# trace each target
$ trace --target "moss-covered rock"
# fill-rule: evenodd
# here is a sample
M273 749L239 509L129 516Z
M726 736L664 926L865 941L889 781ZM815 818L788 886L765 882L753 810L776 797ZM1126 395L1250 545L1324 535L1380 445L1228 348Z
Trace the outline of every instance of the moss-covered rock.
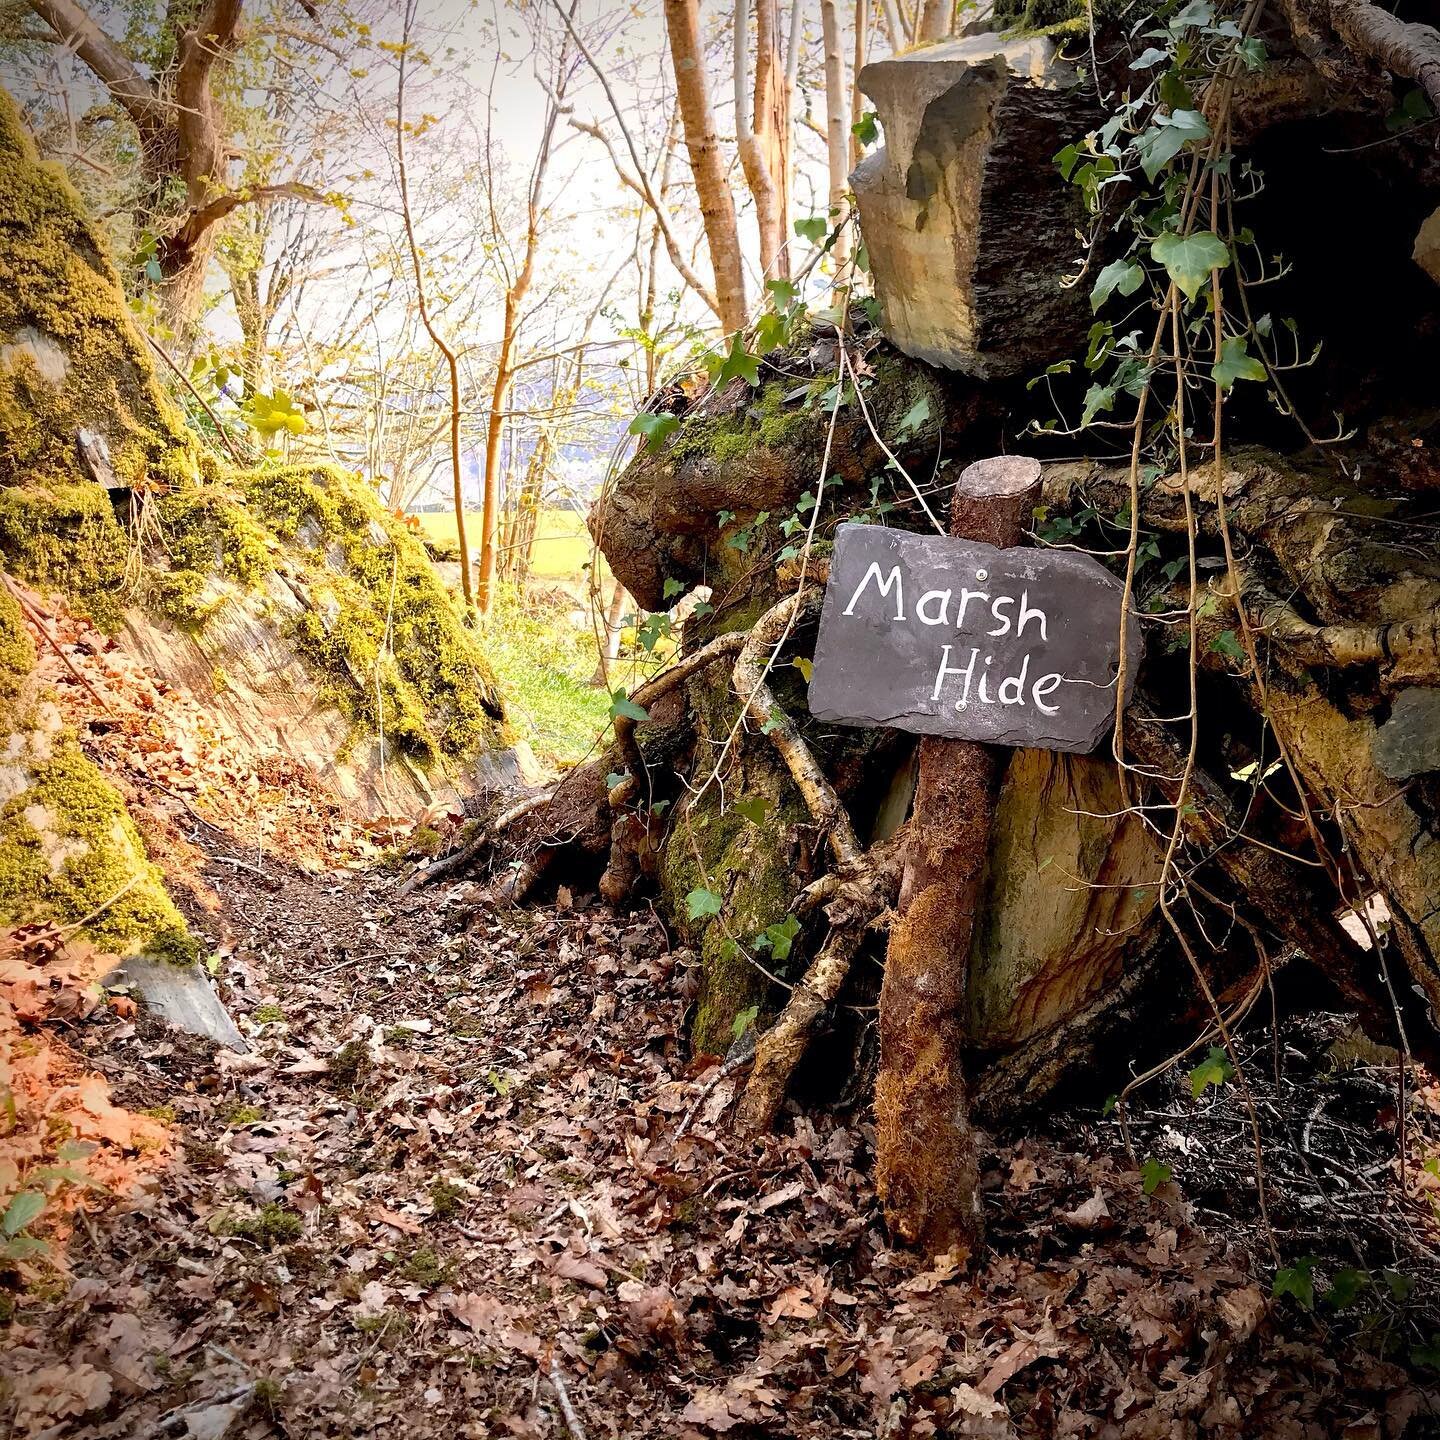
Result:
M237 476L251 510L285 543L292 562L298 560L310 608L295 624L293 634L311 667L324 678L326 694L346 713L423 760L469 756L496 739L504 712L495 678L476 633L467 627L438 577L420 540L387 510L364 484L333 467L276 467Z
M1026 34L1058 34L1087 31L1092 19L1097 26L1122 20L1132 27L1146 14L1167 8L1165 0L1104 0L1092 0L1087 7L1087 0L995 0L991 24L999 31Z
M160 872L149 860L121 796L82 751L53 705L41 702L24 720L14 717L0 753L0 926L47 922L75 927L98 947L123 955L140 952L181 962L194 961L199 949L165 890Z
M75 438L81 427L105 437L116 478L124 484L161 480L172 484L195 476L197 455L182 422L157 383L143 338L131 322L118 276L70 184L58 167L40 163L13 102L0 90L0 438L0 485L30 484L39 479L48 487L92 482L81 466Z
M33 641L25 624L20 605L7 589L0 588L0 724L6 719L35 664L36 654Z
M234 473L207 456L160 383L148 344L131 319L116 272L64 174L38 160L14 104L0 91L0 568L42 591L56 592L108 632L145 636L144 658L178 686L242 663L219 643L203 649L208 630L283 668L288 714L308 710L310 690L343 712L372 752L378 729L399 753L417 758L468 757L496 738L503 716L495 682L478 641L436 576L421 545L358 480L328 468L268 466ZM100 773L28 677L36 656L20 607L0 586L0 925L53 921L78 926L95 944L117 952L193 958L195 948L115 788ZM273 714L238 716L239 732L264 734ZM344 727L329 709L327 735ZM323 759L334 770L333 740Z

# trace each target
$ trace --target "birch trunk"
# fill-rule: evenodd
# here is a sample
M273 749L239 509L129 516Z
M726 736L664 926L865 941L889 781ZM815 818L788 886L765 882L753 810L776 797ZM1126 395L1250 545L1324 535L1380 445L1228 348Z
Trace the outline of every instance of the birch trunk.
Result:
M728 334L744 328L747 316L744 275L735 208L725 171L706 83L698 0L665 0L664 8L679 107L713 269L722 325Z
M923 0L918 37L918 43L925 43L945 38L951 31L954 5L952 0Z
M848 183L848 111L841 27L836 0L820 0L825 61L825 82L827 121L827 149L829 176L828 200L831 222L842 226L833 251L838 276L849 258L849 230L844 225L849 213L846 198Z

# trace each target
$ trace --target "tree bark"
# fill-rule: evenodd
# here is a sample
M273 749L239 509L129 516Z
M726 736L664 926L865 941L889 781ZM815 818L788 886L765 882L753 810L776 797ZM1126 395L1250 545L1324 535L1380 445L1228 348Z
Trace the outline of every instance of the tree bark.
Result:
M942 39L950 34L954 7L953 0L924 0L921 14L917 39L921 44Z
M776 170L774 137L779 117L776 102L779 66L775 19L775 0L756 0L756 60L753 96L749 81L749 0L736 0L734 16L734 78L737 144L744 173L755 204L762 276L767 279L779 276L784 252L783 210Z
M235 45L243 0L207 0L194 21L179 37L176 64L163 91L146 79L121 46L111 39L87 11L73 0L26 0L32 9L88 66L135 125L140 139L143 168L153 194L158 198L172 177L184 183L186 211L160 236L156 251L162 304L178 335L187 336L199 314L207 265L213 252L214 224L244 199L217 210L216 195L224 191L229 159L211 80L214 67Z
M876 1084L877 1186L891 1230L934 1255L958 1245L973 1249L984 1232L978 1197L978 1155L961 1058L966 1036L968 963L1005 753L995 747L928 736L921 740L919 779L899 900L899 917L892 928L880 1000L880 1067ZM956 485L950 533L1005 548L1020 542L1040 492L1041 470L1037 461L1007 456L968 467Z
M848 206L846 199L848 184L849 159L848 110L842 37L837 0L820 0L824 54L826 109L827 120L826 133L829 183L828 198L831 224L841 226L833 252L838 275L849 257Z
M699 0L665 0L664 7L677 95L687 147L715 278L715 290L723 328L729 334L743 329L748 317L743 268L734 203L725 172L706 82L704 46L700 28Z

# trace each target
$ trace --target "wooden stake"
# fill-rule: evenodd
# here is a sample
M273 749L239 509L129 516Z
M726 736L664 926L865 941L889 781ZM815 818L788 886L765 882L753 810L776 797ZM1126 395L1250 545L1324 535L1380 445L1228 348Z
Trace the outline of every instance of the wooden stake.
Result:
M935 1255L956 1247L976 1248L983 1231L978 1195L978 1156L961 1059L966 1034L969 953L986 865L994 810L1007 752L993 746L926 736L921 740L918 784L896 923L892 927L880 1004L880 1065L876 1088L878 1185L888 1224L898 1237ZM952 504L951 534L1005 548L1020 543L1040 494L1041 466L1029 457L997 457L967 467L957 483Z

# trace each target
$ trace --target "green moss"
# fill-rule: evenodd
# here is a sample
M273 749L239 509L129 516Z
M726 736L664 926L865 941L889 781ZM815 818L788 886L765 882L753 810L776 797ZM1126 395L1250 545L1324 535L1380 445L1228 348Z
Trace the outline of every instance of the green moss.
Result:
M1168 8L1166 0L1094 0L1087 9L1087 0L995 0L992 16L993 26L1003 32L1016 32L1027 35L1086 32L1090 23L1091 13L1097 26L1123 19L1131 26L1137 25L1143 15Z
M440 1179L432 1183L429 1190L433 1213L438 1218L443 1219L451 1217L459 1211L466 1197L466 1191L464 1187L448 1179Z
M303 1233L304 1224L302 1215L275 1202L269 1202L252 1216L228 1216L222 1228L224 1233L249 1240L268 1249L293 1241Z
M36 660L36 651L19 604L7 589L0 588L0 715L19 696Z
M449 1276L453 1267L442 1262L433 1248L429 1246L417 1246L397 1268L396 1273L402 1278L418 1286L429 1289L434 1288L444 1282Z
M784 398L794 387L792 382L776 380L761 386L750 398L735 409L719 415L685 418L666 449L673 461L703 457L722 463L743 458L759 447L775 450L796 450L822 440L829 417L797 400L787 403Z
M771 983L739 948L750 948L755 936L785 917L799 885L794 843L781 843L777 837L796 834L796 827L809 819L801 798L768 755L750 756L743 775L732 776L725 787L733 795L764 795L770 806L763 826L756 826L732 809L721 814L719 789L713 785L680 819L662 851L661 883L667 911L699 954L701 983L691 1032L697 1051L723 1054L735 1039L732 1026L739 1012L767 1001ZM685 898L695 888L709 889L723 897L723 926L720 917L689 921Z
M391 515L363 483L332 467L270 467L232 477L243 489L251 512L306 556L310 609L293 624L293 635L309 665L326 678L328 698L358 723L378 731L420 760L469 755L496 740L504 714L492 669L476 634L468 628L435 572L420 541Z
M108 493L91 482L63 481L51 484L0 485L0 553L8 570L35 585L68 594L106 628L113 628L119 621L129 545L127 535L117 520ZM9 453L8 446L0 446L0 465Z
M241 1127L259 1122L264 1118L264 1111L258 1106L246 1104L236 1104L225 1113L224 1118L227 1125Z
M128 485L149 478L174 482L196 473L195 450L180 418L157 383L141 336L131 323L119 281L96 229L85 219L81 202L59 168L39 163L13 101L0 92L0 434L0 485L28 484L38 475L50 482L93 485L79 461L75 435L81 427L105 435L116 477Z
M80 931L97 946L124 954L139 951L186 964L198 958L199 948L164 889L160 871L150 863L122 799L80 749L71 733L38 730L31 735L29 755L11 763L23 788L0 807L0 924L21 924L51 919L66 925L84 921Z

